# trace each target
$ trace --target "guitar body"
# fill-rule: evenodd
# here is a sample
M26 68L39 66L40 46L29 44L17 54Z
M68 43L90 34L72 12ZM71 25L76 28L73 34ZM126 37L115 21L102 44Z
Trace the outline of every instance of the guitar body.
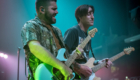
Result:
M43 64L40 64L37 68L35 72L35 77L34 75L35 79L36 80L64 80L64 76L62 75L58 69L52 67L52 66L45 63L41 63ZM63 61L67 61L68 60L64 58L64 54L66 50L63 48L61 48L58 52L58 54L56 58L59 60L65 62ZM76 74L73 73L74 76ZM76 76L72 77L74 78Z
M93 72L96 72L97 71L106 65L106 64L107 63L103 62L95 66L93 64L95 60L94 58L90 58L87 62L88 63L82 64L85 65L92 69ZM131 52L135 50L135 48L134 47L130 47L125 49L124 50L124 51L110 58L109 60L112 62L116 60L126 54L130 54ZM87 79L83 79L86 80L101 80L101 78L96 77L94 73Z
M94 58L90 58L85 64L81 64L87 66L90 68L93 68L95 66L93 64L95 60ZM84 80L101 80L101 78L95 76L95 73L91 73L93 74L87 79Z
M43 63L41 64L37 67L37 68L35 72L35 80L53 80L53 67L47 64Z

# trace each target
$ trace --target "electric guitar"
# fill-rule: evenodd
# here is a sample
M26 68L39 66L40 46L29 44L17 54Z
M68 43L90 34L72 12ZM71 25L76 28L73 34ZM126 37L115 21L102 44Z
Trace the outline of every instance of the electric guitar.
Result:
M35 79L36 80L64 80L64 77L60 71L52 66L48 64L44 63L40 64L37 68L35 72L35 77L34 75ZM65 48L61 48L58 52L58 54L56 58L61 61L65 63L66 66L70 67L70 66L73 62L79 55L76 50L74 51L72 55L70 55L68 59L65 59L64 56L65 50L66 52ZM88 36L86 38L78 47L80 47L82 50L93 36L94 38L94 36L97 31L97 29L95 28L93 29L88 32ZM75 76L75 75L73 72L73 78L70 79L72 80Z
M90 58L87 63L81 65L85 65L92 69L92 70L94 73L105 66L106 64L106 62L104 62L95 66L93 64L95 60L94 58ZM113 62L114 61L123 56L126 54L128 55L129 54L136 49L132 48L134 47L130 47L125 49L123 49L125 50L120 53L110 58L109 60ZM86 80L101 80L101 78L96 77L95 74L92 74L90 77L85 79ZM92 64L91 65L91 63L92 63Z

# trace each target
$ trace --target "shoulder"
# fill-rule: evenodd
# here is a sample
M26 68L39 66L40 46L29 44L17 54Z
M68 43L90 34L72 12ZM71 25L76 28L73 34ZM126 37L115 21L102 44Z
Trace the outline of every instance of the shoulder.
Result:
M60 30L58 27L54 26L52 27L56 30L57 30L61 31Z
M77 26L74 26L70 28L65 32L77 33L78 31Z
M77 37L79 35L78 32L78 31L75 26L74 26L70 28L65 32L64 37L64 39L69 38L67 37L73 38Z
M30 27L31 27L35 24L37 23L33 20L31 20L27 21L24 25L23 28Z
M37 27L38 25L36 20L34 19L27 21L22 28L22 30L28 29L32 29Z
M54 26L52 27L59 33L61 33L61 31L58 27Z

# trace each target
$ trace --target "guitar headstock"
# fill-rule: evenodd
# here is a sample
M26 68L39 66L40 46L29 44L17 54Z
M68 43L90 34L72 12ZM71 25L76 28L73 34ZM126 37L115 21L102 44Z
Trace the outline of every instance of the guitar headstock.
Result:
M97 28L95 28L91 30L87 33L91 36L89 37L94 37L95 33L97 32Z
M124 51L125 54L129 54L136 49L133 48L135 47L127 47L129 48L125 48Z

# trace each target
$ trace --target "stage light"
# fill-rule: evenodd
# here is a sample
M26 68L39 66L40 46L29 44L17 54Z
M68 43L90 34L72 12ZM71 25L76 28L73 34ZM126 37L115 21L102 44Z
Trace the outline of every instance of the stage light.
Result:
M4 57L4 54L2 53L0 53L0 57Z
M0 57L2 57L6 59L8 58L8 55L3 53L0 53Z
M5 54L4 57L6 60L8 57L8 55Z

